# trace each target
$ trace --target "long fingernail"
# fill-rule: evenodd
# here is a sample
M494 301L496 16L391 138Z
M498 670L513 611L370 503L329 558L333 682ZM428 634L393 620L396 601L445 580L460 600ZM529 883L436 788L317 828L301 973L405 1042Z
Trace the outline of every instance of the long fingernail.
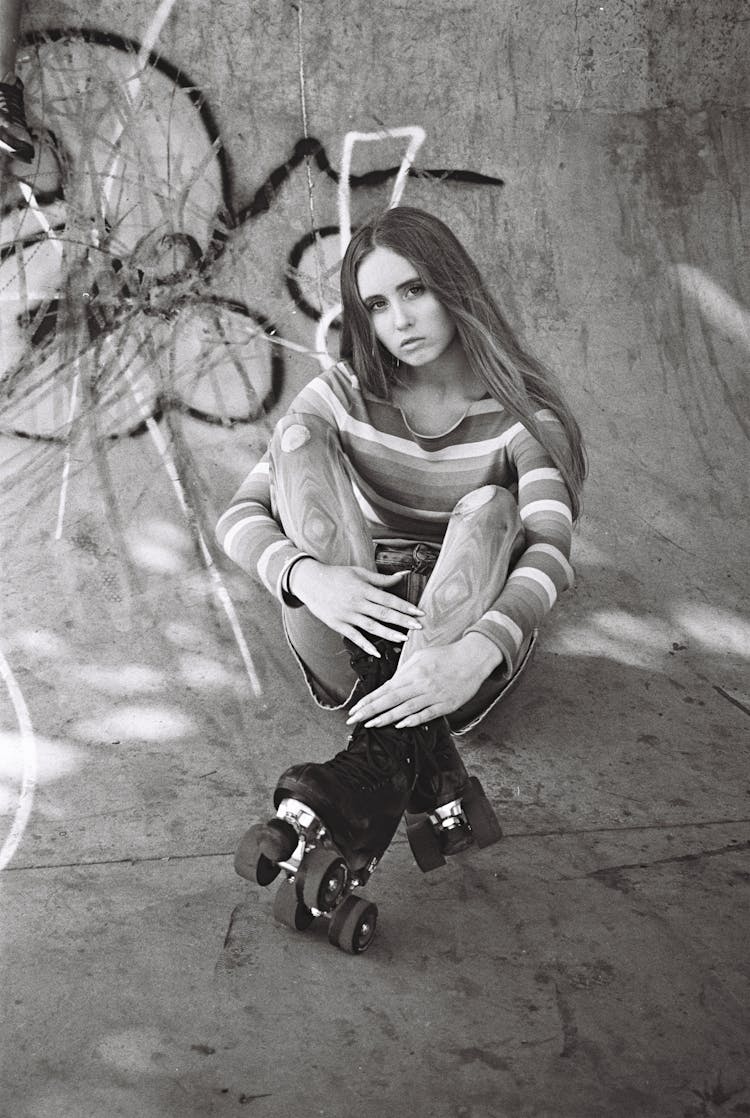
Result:
M415 630L422 630L422 625L418 621L414 620L409 620L407 624L410 629Z
M414 606L409 606L409 613L415 616L424 616L426 612Z

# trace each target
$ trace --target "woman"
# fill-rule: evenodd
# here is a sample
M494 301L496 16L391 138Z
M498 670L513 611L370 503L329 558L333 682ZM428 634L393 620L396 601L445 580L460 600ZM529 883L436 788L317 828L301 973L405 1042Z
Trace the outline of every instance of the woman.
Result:
M459 734L477 723L508 689L528 661L538 625L573 579L569 561L572 525L578 513L585 463L580 430L546 370L522 348L462 245L442 222L422 210L397 206L368 221L352 237L341 268L343 323L340 363L305 386L274 433L269 451L242 485L218 525L218 537L228 555L280 597L288 641L319 704L336 709L349 705L349 722L358 728L347 752L366 752L375 732L405 756L406 779L389 807L394 830L413 790L416 770L442 770L444 788L433 788L438 805L468 784L446 727ZM354 762L340 755L324 765L297 766L276 795L309 793L323 813L342 815L340 829L367 812L368 802L336 807L349 796L342 774ZM420 797L424 810L431 809L430 794Z

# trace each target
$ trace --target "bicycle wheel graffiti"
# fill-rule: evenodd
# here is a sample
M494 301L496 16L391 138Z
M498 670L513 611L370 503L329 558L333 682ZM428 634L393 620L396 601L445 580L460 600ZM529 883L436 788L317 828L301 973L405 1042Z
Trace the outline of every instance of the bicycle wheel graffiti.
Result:
M222 236L227 171L206 104L183 77L153 55L139 67L137 45L94 32L76 34L49 32L35 38L24 76L30 119L40 121L37 166L29 187L28 205L6 203L2 217L3 256L0 265L0 335L3 341L3 431L52 440L72 438L84 415L101 436L125 434L142 427L141 409L122 373L125 366L153 416L167 406L182 406L209 420L216 414L202 406L205 384L221 385L221 411L230 418L254 419L262 409L262 376L248 377L247 362L240 367L223 333L227 314L267 328L263 316L207 296L204 271ZM264 353L264 370L270 391L275 366ZM106 361L101 350L105 339L110 343Z
M158 419L166 410L178 409L206 422L229 425L257 420L277 398L283 371L283 337L266 312L212 291L214 267L233 235L273 207L278 190L305 163L327 182L342 186L322 144L310 137L300 140L257 189L250 203L234 216L228 201L229 176L221 142L206 100L187 77L153 52L143 55L137 43L100 32L51 30L31 37L24 72L28 113L38 139L37 163L26 187L5 179L0 214L0 313L1 365L0 432L64 444L76 439L84 424L96 439L135 434L144 429L144 415ZM287 248L287 290L304 314L317 321L335 298L337 226L310 229ZM418 170L410 165L346 177L346 190L376 189L401 173L470 184L501 185L501 181L460 169Z
M351 174L347 159L355 134L345 136L340 172L335 169L322 143L307 134L290 146L237 213L230 206L228 163L208 104L187 76L140 43L93 30L50 30L27 39L20 68L37 155L31 173L21 181L0 164L0 449L5 457L0 496L21 513L41 494L52 494L57 508L55 562L65 570L69 600L99 603L106 631L125 634L145 601L138 560L128 541L116 470L123 459L108 461L113 440L147 432L205 570L213 601L227 620L255 700L262 694L259 676L236 610L211 550L212 524L202 510L199 474L173 412L227 427L259 421L278 399L289 349L324 357L326 329L334 327L342 233L349 223L349 197L355 192L373 209L401 192L408 178L496 188L501 181L459 169L417 169L412 160L425 135L418 127L360 136L365 143L404 135L412 157L361 175ZM29 818L36 779L36 750L31 723L18 683L0 652L0 669L15 712L21 783L16 813L0 854L0 869L13 857ZM299 174L314 184L326 222L281 214L280 200ZM253 257L260 307L226 295L239 255ZM76 490L99 511L75 514L67 508L73 462L86 482ZM154 43L171 4L163 0L145 38ZM269 216L278 217L272 257L259 246L269 242L262 226ZM283 335L298 310L296 343Z

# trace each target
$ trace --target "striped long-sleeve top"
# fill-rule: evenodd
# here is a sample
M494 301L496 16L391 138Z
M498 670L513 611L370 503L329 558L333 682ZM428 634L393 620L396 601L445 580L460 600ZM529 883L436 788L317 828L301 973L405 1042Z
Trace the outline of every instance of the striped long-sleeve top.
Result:
M342 362L311 380L292 402L290 413L317 415L334 428L353 470L355 495L375 541L442 542L453 506L467 493L489 483L504 487L516 495L527 544L496 601L470 629L485 635L498 646L510 671L525 640L554 605L558 595L573 584L573 572L569 563L572 527L571 502L563 477L542 445L492 397L471 402L463 418L447 433L428 437L413 432L399 407L364 391L349 367ZM303 553L285 535L271 512L268 452L241 485L217 525L217 537L226 554L283 601L284 576L292 563ZM550 411L540 410L535 417L559 435L560 423Z

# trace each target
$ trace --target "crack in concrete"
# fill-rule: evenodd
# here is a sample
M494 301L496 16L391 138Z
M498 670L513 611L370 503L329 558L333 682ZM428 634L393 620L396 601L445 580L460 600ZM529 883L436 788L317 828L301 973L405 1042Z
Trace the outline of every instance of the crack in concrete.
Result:
M719 857L726 854L750 850L750 840L741 843L734 841L720 847L708 850L695 851L680 855L675 855L646 862L644 861L614 865L591 871L580 878L566 879L571 880L586 878L606 877L631 870L644 869L651 869L658 866L694 862L706 858Z
M750 818L724 818L717 820L707 820L695 822L652 824L572 829L558 829L518 832L505 831L503 841L544 837L575 837L600 834L623 834L667 831L671 832L689 829L705 829L710 827L743 825L750 823ZM6 866L3 872L10 873L43 870L125 865L134 866L147 863L190 861L234 857L233 850L198 852L186 854L164 854L133 857L90 859L56 863L44 863ZM750 848L750 840L743 842L735 841L714 850L694 852L655 860L649 863L639 862L605 867L577 877L566 877L562 880L576 880L628 869L644 868L672 862L684 862ZM406 838L398 835L391 845L406 845Z
M158 855L151 856L101 859L82 860L64 863L44 863L29 865L11 866L6 868L6 872L15 872L71 868L83 868L97 866L106 866L127 865L134 866L147 863L190 861L229 857L234 857L235 850L226 851L184 854Z
M749 701L726 689L718 685L714 685L714 689L723 697L746 714L750 715L750 708Z

